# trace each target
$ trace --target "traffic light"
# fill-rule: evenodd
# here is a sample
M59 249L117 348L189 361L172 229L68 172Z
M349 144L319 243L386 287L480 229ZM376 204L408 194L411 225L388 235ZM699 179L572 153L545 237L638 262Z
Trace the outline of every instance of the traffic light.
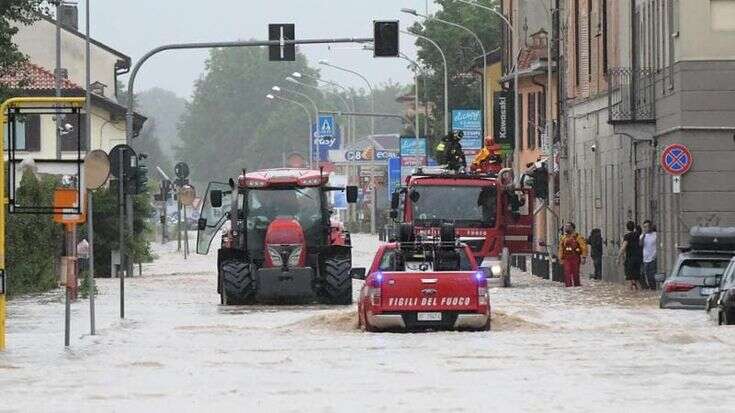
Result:
M395 20L393 21L374 21L374 57L399 57L399 22Z
M140 164L134 169L133 179L134 183L134 189L133 193L137 194L141 194L147 192L148 175L148 169L146 165Z
M548 199L548 171L546 167L546 164L542 164L542 166L535 169L532 174L533 182L532 186L535 194L536 198L543 199Z

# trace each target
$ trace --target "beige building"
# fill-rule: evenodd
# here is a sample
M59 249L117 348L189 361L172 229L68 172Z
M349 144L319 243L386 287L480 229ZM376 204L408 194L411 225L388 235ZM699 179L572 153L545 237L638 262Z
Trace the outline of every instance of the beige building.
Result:
M116 145L125 143L125 108L123 102L118 102L115 87L118 76L127 72L130 65L129 57L93 39L91 49L91 76L92 90L90 142L84 139L85 115L76 116L68 115L61 123L71 125L71 133L62 133L57 142L57 127L53 114L21 116L16 123L16 167L25 159L33 159L40 173L76 175L77 171L77 150L80 146L82 159L87 150L101 149L108 152ZM19 26L19 33L12 38L21 51L29 57L29 62L12 76L0 78L1 82L11 89L14 96L55 96L55 78L53 72L55 65L55 22L46 17L28 26ZM62 97L84 97L85 69L85 37L76 30L76 21L64 21L62 25L61 36L62 70L66 75L62 83ZM139 131L146 119L137 113L134 118L135 132ZM79 146L77 138L78 134L83 137ZM57 158L57 149L60 149L61 156ZM62 13L63 17L75 14Z

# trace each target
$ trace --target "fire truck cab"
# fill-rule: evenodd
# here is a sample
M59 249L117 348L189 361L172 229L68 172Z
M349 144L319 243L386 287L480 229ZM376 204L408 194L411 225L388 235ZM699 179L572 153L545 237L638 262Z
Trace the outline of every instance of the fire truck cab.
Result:
M405 185L394 193L391 200L391 217L398 222L413 224L415 235L439 237L442 224L453 223L458 240L469 246L479 266L489 268L491 276L501 278L503 286L510 286L510 255L515 254L530 254L533 250L533 190L515 184L512 170L504 169L497 174L487 173L457 173L443 169L427 169L417 171L406 178Z

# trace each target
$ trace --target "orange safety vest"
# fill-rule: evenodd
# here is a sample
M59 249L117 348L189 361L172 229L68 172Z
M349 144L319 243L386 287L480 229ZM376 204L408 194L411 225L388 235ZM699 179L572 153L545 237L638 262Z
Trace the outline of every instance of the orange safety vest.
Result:
M559 248L559 257L562 259L572 256L587 256L587 248L585 240L577 233L569 235L563 235L561 238Z

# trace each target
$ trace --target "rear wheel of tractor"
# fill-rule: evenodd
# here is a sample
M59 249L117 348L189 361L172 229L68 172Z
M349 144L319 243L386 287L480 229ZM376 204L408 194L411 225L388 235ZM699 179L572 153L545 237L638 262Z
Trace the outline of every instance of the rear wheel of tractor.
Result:
M222 301L224 305L236 305L249 304L253 303L256 291L256 286L254 276L254 271L251 264L245 262L233 260L226 260L222 266Z
M322 295L326 304L341 305L347 305L352 304L352 279L350 275L351 265L351 259L348 257L333 257L325 260L324 267L323 291Z
M507 288L511 286L511 275L510 256L509 249L505 246L502 250L501 256L502 278L502 285Z

